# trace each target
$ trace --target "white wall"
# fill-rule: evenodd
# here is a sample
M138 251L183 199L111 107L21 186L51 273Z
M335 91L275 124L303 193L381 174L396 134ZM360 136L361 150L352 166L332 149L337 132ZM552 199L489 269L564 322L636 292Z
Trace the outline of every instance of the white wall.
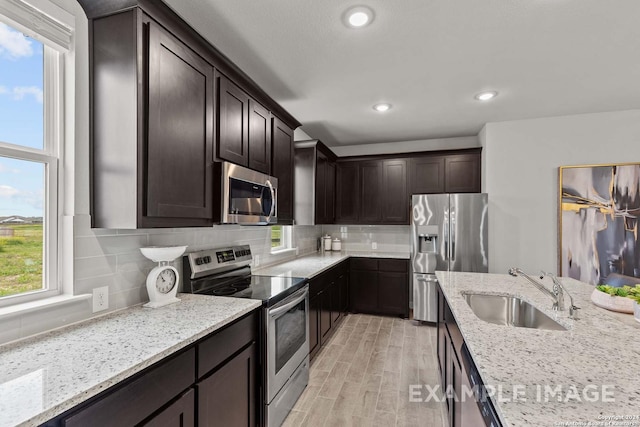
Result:
M600 113L493 123L488 123L479 135L483 147L483 191L488 192L490 205L489 236L490 272L505 273L510 266L518 266L533 273L541 269L557 272L558 167L569 165L633 162L640 162L640 109L627 111Z

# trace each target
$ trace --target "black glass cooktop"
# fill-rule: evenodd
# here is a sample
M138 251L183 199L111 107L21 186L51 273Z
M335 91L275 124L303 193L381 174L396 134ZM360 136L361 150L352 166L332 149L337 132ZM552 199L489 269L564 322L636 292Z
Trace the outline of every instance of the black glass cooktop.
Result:
M238 298L245 298L262 300L266 306L271 306L284 299L302 287L305 283L306 279L293 277L280 277L250 275L241 277L228 277L224 280L203 278L194 282L192 287L193 293L218 296L226 296Z

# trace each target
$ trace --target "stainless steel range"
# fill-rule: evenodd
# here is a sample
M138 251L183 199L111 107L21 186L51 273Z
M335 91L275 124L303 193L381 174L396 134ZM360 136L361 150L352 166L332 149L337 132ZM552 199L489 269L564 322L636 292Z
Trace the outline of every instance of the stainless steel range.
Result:
M305 278L277 277L252 275L250 265L252 257L249 245L243 245L201 251L189 253L183 257L184 292L208 295L258 299L263 301L260 350L261 358L262 385L260 394L263 405L262 422L269 426L280 426L308 383L309 375L309 299L308 286Z

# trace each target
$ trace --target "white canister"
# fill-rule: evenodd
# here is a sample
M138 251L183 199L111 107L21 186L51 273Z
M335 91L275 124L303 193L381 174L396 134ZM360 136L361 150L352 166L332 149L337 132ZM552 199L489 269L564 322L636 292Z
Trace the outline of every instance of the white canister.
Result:
M337 238L335 238L332 242L331 246L331 250L334 251L341 251L341 241Z
M328 235L323 236L323 246L325 251L331 251L332 241L332 240L331 236L327 234Z
M640 303L636 302L634 304L634 317L636 321L640 322Z

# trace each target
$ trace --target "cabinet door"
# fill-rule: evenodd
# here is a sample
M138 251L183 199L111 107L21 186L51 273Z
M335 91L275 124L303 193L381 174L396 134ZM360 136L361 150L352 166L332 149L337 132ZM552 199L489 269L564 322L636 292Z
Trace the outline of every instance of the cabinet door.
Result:
M447 156L445 160L445 192L450 193L477 193L481 192L481 185L480 166L481 158L480 154L462 154Z
M249 103L249 135L248 139L249 161L249 168L268 174L271 174L271 115L269 111L257 102L250 98Z
M226 160L244 166L248 166L248 134L249 130L248 123L249 102L250 98L245 92L224 76L219 75L218 80L219 83L218 88L219 97L218 106L218 125L219 135L217 149L217 156L221 159Z
M319 294L315 296L310 298L309 309L309 336L310 358L312 358L316 355L320 348L320 340L319 327L320 323L319 320L321 299Z
M145 427L195 427L195 393L193 389L190 389L177 400L147 422L142 424Z
M337 164L336 195L336 223L341 224L354 224L358 222L359 206L359 164L356 162L341 162Z
M352 270L350 274L350 280L349 284L350 292L350 304L351 308L354 312L369 313L378 313L378 271Z
M386 224L409 224L409 215L410 207L409 194L407 184L407 160L386 160L382 162L383 172L383 181L382 192L383 196L382 209L382 222Z
M198 424L205 426L219 425L224 426L249 426L254 427L256 423L256 410L255 406L256 396L255 384L256 372L256 345L253 343L211 375L196 385L198 394Z
M145 216L165 218L201 218L213 220L213 181L212 174L213 146L214 68L184 44L154 22L150 22L148 44L148 133L146 155L146 205Z
M339 291L339 304L338 309L343 313L347 313L349 310L349 275L345 272L338 278L337 284Z
M332 328L332 306L333 283L331 283L319 296L321 300L320 322L320 326L321 342L323 346L328 338Z
M366 161L360 163L360 183L359 200L360 204L359 223L372 224L380 223L382 220L382 209L381 202L386 195L382 194L383 184L382 161Z
M411 194L436 194L445 192L445 158L437 156L429 156L425 157L419 157L411 159L410 166L410 180Z
M326 188L328 165L328 158L323 154L317 151L316 162L316 171L315 194L315 224L323 224L327 223L326 206Z
M325 224L333 224L335 221L336 212L335 211L335 196L336 174L336 164L331 161L327 161L326 165L325 190Z
M342 314L341 307L340 291L341 293L339 278L336 278L335 282L332 283L331 288L331 317L332 327L334 327L339 320Z
M291 129L279 119L274 117L272 124L272 173L278 180L278 222L292 222L294 211L294 155L293 130Z
M408 317L408 275L405 273L389 272L378 272L378 304L379 310L382 314L395 315L400 315L404 317Z

